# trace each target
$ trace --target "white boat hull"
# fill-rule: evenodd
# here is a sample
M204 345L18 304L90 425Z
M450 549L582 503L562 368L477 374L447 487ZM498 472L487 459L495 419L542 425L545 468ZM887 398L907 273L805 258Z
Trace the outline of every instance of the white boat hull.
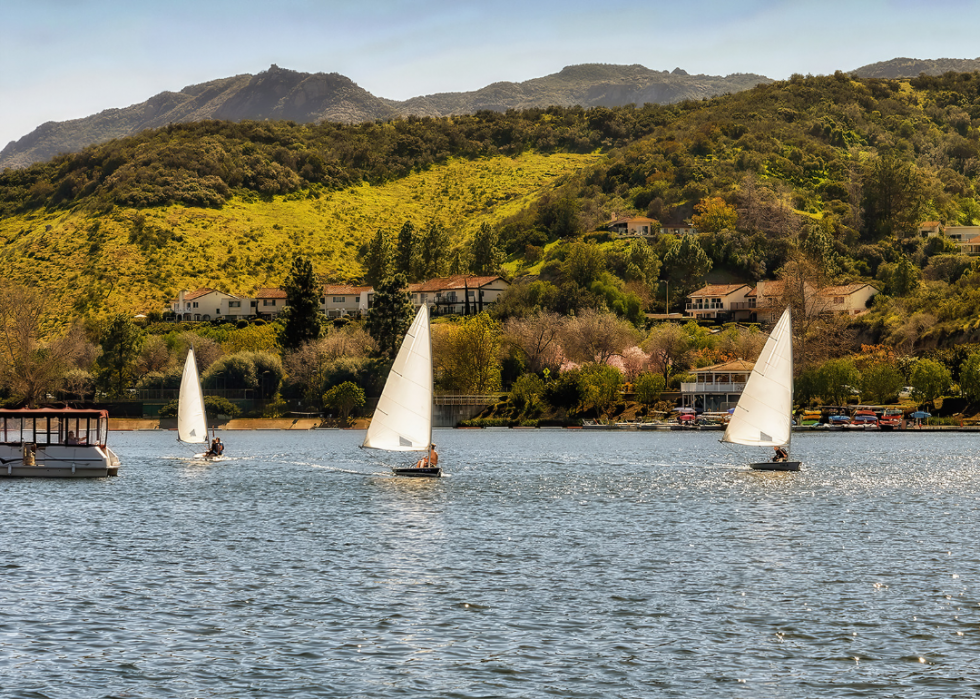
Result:
M65 478L97 478L118 475L119 459L110 449L97 446L85 446L51 445L39 447L34 456L34 465L25 465L21 445L1 445L0 450L0 477Z

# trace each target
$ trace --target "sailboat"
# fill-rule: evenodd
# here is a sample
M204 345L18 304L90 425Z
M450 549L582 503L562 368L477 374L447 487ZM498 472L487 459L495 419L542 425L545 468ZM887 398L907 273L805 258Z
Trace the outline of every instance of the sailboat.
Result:
M793 357L791 315L790 309L786 308L770 335L748 379L727 427L722 441L742 445L768 447L785 447L788 454L791 437L793 392ZM750 464L752 469L775 471L800 471L800 461L770 461Z
M190 347L183 370L178 401L178 440L183 443L208 445L207 425L203 394L199 379L193 347ZM209 458L206 452L195 456Z
M362 447L396 452L409 451L425 451L428 455L432 449L433 376L430 325L427 305L422 303L403 341L388 377L377 407L366 434ZM425 459L412 466L392 468L395 475L413 477L441 477L442 469L436 465L429 466Z

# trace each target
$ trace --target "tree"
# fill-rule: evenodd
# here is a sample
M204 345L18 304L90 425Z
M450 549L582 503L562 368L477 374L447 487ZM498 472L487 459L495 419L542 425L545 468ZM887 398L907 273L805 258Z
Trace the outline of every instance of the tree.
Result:
M504 339L521 351L525 358L527 368L536 373L546 368L558 369L562 361L561 337L565 319L552 311L540 311L524 318L513 317L506 320L503 325Z
M650 286L656 286L662 265L651 247L645 240L634 240L629 242L625 257L626 268L624 272L624 280L629 281L637 281Z
M819 387L819 392L829 403L843 406L852 394L852 390L860 383L860 374L852 361L848 359L838 359L825 362L820 368L818 373Z
M980 401L980 353L974 353L969 355L963 364L961 365L959 382L961 390L966 397L973 402Z
M335 386L324 393L322 398L324 406L339 411L343 423L348 424L351 410L361 407L365 404L365 393L358 385L348 381Z
M258 389L258 376L255 363L251 357L246 354L227 355L217 360L201 374L202 386L207 389L236 390L242 390L247 389L254 390Z
M471 246L471 271L477 275L494 275L505 258L503 252L499 245L499 235L496 229L484 222L480 227L479 231L474 235Z
M914 395L920 400L934 404L936 399L944 395L948 392L952 382L951 375L948 369L940 363L932 360L924 358L915 363L910 379L910 384L913 388Z
M869 238L910 235L919 223L926 204L925 179L913 163L888 155L874 160L866 170L863 183L863 201L865 232Z
M102 353L98 361L99 368L98 375L99 384L114 396L122 396L127 386L135 379L136 361L143 342L143 333L127 315L117 314L109 322L101 336Z
M679 297L683 295L683 291L696 288L703 282L704 276L712 269L712 263L694 235L684 235L672 245L664 256L663 265L667 272L668 278Z
M418 266L415 264L417 233L415 227L410 221L406 221L403 225L398 235L397 242L397 246L394 252L394 272L404 274L409 279L415 281L412 275L413 269Z
M652 372L644 372L638 377L634 383L634 391L638 402L648 406L656 403L659 399L666 386L665 378L660 374Z
M689 337L682 328L673 323L662 323L653 327L641 347L650 354L650 362L653 367L658 369L666 381L672 374L688 369L688 357L691 349Z
M601 248L593 243L574 242L568 248L567 253L561 268L562 277L566 280L573 282L581 287L587 287L604 273L606 269L606 260L605 255Z
M365 279L369 285L376 286L393 273L394 263L394 252L392 243L387 232L382 229L378 229L375 235L369 243L364 262L365 270Z
M863 371L861 377L861 384L862 398L874 403L882 403L887 399L898 394L904 384L904 380L901 374L892 363L879 362L866 367Z
M380 354L393 359L411 323L415 313L410 294L407 291L407 281L404 275L396 274L384 279L376 285L373 301L365 326L376 343Z
M619 390L623 381L622 374L613 367L603 364L588 364L581 369L579 377L579 388L581 399L581 407L584 411L592 407L600 414L606 414L619 400Z
M577 316L567 319L562 334L562 346L567 357L581 363L594 362L604 365L610 357L621 354L627 348L635 344L640 339L640 334L632 324L612 313L587 309Z
M424 232L421 236L418 244L419 252L417 256L418 262L418 268L415 275L416 279L427 279L444 276L450 261L450 240L448 231L439 222L433 222Z
M692 223L700 232L715 233L724 229L735 229L738 219L738 211L719 197L709 197L701 200L694 208L697 213L692 218Z
M484 394L499 390L501 383L500 344L500 325L485 312L476 315L464 317L455 323L436 326L438 330L433 336L433 357L439 384L446 390L466 394Z
M321 316L318 299L320 294L310 261L302 256L294 259L290 275L285 282L286 306L280 317L281 325L278 334L278 342L286 350L296 349L306 343L318 339L322 333Z
M63 336L46 341L42 339L41 330L46 308L46 296L42 290L0 283L0 385L9 389L12 395L32 408L48 393L58 390L66 373L72 368L73 360L85 351L85 338L80 326L74 326Z
M545 383L537 374L529 373L520 376L514 383L511 389L509 397L511 405L523 414L533 411L539 404L545 389Z

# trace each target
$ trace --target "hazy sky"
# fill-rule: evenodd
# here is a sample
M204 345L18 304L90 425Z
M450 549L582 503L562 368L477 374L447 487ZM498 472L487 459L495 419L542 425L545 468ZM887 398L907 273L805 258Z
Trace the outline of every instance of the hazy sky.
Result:
M474 90L496 81L522 81L556 72L566 65L585 63L639 64L658 70L680 67L691 73L720 74L750 71L780 80L794 73L826 74L900 56L920 58L975 58L980 56L980 2L973 0L579 0L305 0L156 0L0 0L0 148L47 121L63 121L141 102L159 92L242 73L259 73L274 64L301 72L340 72L377 96L396 99L437 92Z

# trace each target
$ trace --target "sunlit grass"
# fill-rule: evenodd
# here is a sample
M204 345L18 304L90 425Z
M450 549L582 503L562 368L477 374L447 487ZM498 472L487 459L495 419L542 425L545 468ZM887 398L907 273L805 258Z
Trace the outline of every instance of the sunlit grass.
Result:
M381 227L396 234L407 219L420 228L437 221L449 229L454 245L464 242L485 222L493 224L521 210L564 176L599 160L599 155L528 153L515 158L497 157L475 160L456 160L381 186L364 185L339 192L312 191L267 199L237 197L221 209L202 209L177 206L144 210L118 208L107 214L96 215L78 211L15 216L0 221L0 244L4 248L0 271L8 279L49 289L63 314L74 315L73 308L98 314L113 311L136 312L162 309L180 290L207 286L238 294L249 294L258 286L280 286L297 254L311 257L315 271L329 281L354 281L364 272L358 250Z

